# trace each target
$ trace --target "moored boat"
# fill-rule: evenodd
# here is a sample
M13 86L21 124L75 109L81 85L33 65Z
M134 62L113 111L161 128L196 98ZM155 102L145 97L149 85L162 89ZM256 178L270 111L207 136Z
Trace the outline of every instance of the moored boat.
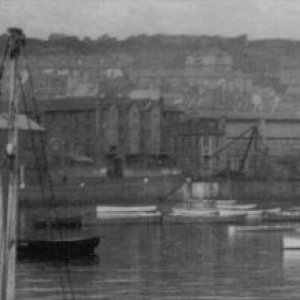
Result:
M237 215L242 214L246 215L246 218L249 219L258 219L262 218L263 214L263 210L257 210L259 209L251 210L237 210L221 209L223 210L219 210L221 216L222 215Z
M208 208L199 209L177 208L173 208L172 210L172 214L175 215L195 216L214 216L218 215L218 211L216 209L212 209Z
M121 206L98 206L96 210L96 219L97 217L96 223L104 225L119 225L117 224L123 225L146 224L161 223L162 215L160 211L158 211L157 206L152 205L150 206L125 206L127 207Z
M255 204L224 204L220 203L222 204L216 204L217 209L221 209L226 210L224 209L232 210L236 210L243 211L255 209L258 206Z
M96 207L97 213L122 213L127 212L125 213L134 212L152 212L157 211L157 206L155 205L151 205L147 206L98 206Z
M282 211L280 207L274 207L276 208L271 208L265 209L263 210L264 214L269 213L280 213Z
M159 212L155 212L151 213L141 213L119 214L101 215L97 215L97 217L96 224L107 225L130 225L151 224L160 224L162 220L162 214Z
M99 245L100 241L100 237L92 237L88 238L77 238L41 239L37 240L31 239L23 240L19 240L17 244L18 258L42 258L59 259L80 258L89 256L94 255L94 249Z

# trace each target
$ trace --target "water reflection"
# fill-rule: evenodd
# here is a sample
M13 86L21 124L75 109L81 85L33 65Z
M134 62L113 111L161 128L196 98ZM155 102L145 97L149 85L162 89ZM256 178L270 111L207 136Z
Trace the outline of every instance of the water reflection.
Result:
M193 225L185 226L130 226L94 227L89 229L104 236L101 245L96 251L100 261L72 261L69 266L70 276L77 299L256 299L299 299L300 268L293 267L300 264L300 257L289 256L287 260L281 249L281 237L280 233L246 234L230 234L227 226L197 226ZM61 295L61 277L60 272L62 265L42 262L20 262L18 270L18 299L70 299ZM65 273L63 280L66 287L68 282L68 277Z

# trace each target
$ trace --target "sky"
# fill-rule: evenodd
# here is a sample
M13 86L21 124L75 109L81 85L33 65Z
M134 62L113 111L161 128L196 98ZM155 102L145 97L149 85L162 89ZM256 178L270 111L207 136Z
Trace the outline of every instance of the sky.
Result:
M106 34L122 39L132 35L145 34L168 34L215 35L234 36L247 33L250 39L269 38L281 38L300 39L300 0L0 0L0 33L4 33L8 27L15 26L21 27L27 36L45 39L52 33L61 33L69 35L75 35L81 38L88 36L94 38Z

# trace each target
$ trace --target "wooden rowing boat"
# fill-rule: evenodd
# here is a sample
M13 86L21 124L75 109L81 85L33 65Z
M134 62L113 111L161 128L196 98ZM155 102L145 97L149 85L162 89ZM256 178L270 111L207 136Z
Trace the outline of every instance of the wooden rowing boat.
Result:
M220 215L226 216L227 215L237 215L242 214L246 215L246 218L251 219L258 219L262 218L263 214L263 210L232 210L222 209L224 210L219 210Z
M100 237L92 237L90 238L68 238L60 239L62 238L55 239L23 240L19 240L17 244L18 254L18 258L34 258L67 259L71 258L84 257L94 255L94 249L99 245L100 241Z
M149 212L136 212L130 211L132 212L120 212L112 213L114 212L106 213L101 213L97 212L96 218L96 224L109 225L124 225L147 224L157 224L161 223L162 219L162 215L161 212L157 211Z
M198 209L190 208L192 209L184 208L173 208L172 210L172 214L174 215L193 216L214 216L218 215L218 211L215 209L208 208Z
M276 207L274 208L264 209L263 212L264 210L264 214L269 213L280 213L282 211L280 207Z
M232 210L236 210L243 211L255 209L258 206L255 204L216 204L216 208L226 210L224 209Z
M134 212L150 212L157 211L157 206L155 205L152 205L148 206L97 206L96 209L97 213L122 213L127 212L125 213Z

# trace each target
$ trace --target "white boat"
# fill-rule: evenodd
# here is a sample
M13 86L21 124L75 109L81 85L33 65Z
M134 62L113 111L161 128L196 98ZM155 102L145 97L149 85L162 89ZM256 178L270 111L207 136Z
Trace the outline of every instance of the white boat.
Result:
M276 207L274 208L264 209L263 212L266 213L280 213L281 212L281 208L280 207Z
M97 213L122 213L127 212L125 213L136 212L153 212L157 211L157 206L155 205L152 205L148 206L97 206L96 209Z
M220 215L237 215L242 214L246 215L247 218L252 219L262 218L263 214L263 210L237 210L221 209L223 210L219 210Z
M156 223L160 223L162 218L162 214L154 204L150 206L98 206L96 210L97 224L115 225L133 224Z
M217 209L227 210L225 209L232 210L238 210L240 211L251 210L257 207L257 205L255 204L218 204L216 205Z
M300 250L300 235L284 235L282 238L282 248L286 250Z
M140 217L157 216L161 216L161 212L157 211L155 212L132 212L126 213L128 212L114 213L97 213L97 218L100 219L104 219L121 218L119 219L125 218Z
M161 223L162 219L162 213L158 211L155 211L151 212L115 212L117 213L112 212L106 213L108 212L100 212L102 213L97 212L96 218L97 218L96 222L97 224L108 225L123 225L128 224L132 225L137 224Z
M172 214L174 215L181 216L179 215L186 216L213 216L218 215L218 211L217 210L208 208L204 209L197 209L179 208L173 208L172 210Z

